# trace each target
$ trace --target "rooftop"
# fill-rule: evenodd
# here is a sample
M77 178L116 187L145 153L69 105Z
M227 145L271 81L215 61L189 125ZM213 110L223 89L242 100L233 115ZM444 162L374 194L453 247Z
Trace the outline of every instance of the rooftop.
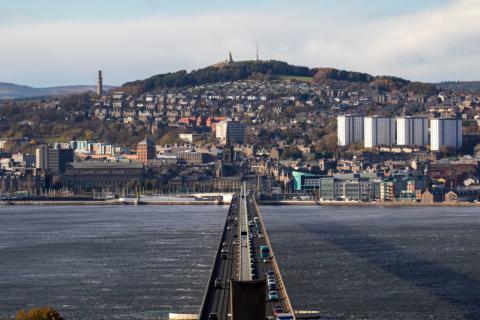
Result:
M79 169L84 169L82 168L89 169L96 168L100 169L113 168L133 168L131 169L139 168L137 169L143 168L143 164L138 162L102 162L90 161L86 161L84 162L79 162L73 163L70 165L74 168Z

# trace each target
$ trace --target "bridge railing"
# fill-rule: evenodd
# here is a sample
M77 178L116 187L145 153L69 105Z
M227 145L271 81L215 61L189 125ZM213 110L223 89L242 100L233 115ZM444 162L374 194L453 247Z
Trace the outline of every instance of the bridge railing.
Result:
M269 239L268 234L265 227L264 222L259 210L255 197L252 197L256 215L260 218L261 224L262 232L265 238L265 242L268 246L270 250L271 254L271 264L280 281L281 286L280 284L279 288L285 300L286 305L288 310L287 311L291 313L294 319L296 319L293 308L286 289L285 282L284 282L274 254L272 246Z

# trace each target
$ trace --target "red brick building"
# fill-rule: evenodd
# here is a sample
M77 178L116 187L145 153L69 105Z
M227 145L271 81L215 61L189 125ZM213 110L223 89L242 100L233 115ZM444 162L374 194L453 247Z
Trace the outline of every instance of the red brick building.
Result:
M148 160L155 159L156 156L155 147L154 143L147 137L145 139L138 143L137 150L137 160L142 163L147 164Z

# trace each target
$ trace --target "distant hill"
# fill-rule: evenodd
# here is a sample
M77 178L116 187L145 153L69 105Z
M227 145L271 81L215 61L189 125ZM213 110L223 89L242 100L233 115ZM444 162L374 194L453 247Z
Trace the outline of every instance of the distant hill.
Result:
M303 66L296 66L280 61L271 60L269 61L244 61L229 63L224 62L189 72L183 70L171 73L159 74L143 80L139 80L123 84L119 89L128 93L136 95L142 93L167 88L175 88L221 82L252 79L263 80L290 79L300 81L325 82L347 82L368 84L382 91L401 90L409 90L420 93L425 92L434 93L438 90L435 85L431 84L412 82L397 77L385 76L373 76L369 74L335 69L333 68L311 68Z
M311 77L316 73L307 67L295 66L279 61L240 61L242 62L225 63L221 63L189 72L183 70L172 73L161 74L153 76L144 80L139 80L126 83L120 89L129 93L136 94L163 88L170 88L190 86L210 83L252 79L271 79L275 77L284 76Z
M480 81L450 81L446 82L442 82L438 84L438 87L443 90L448 90L465 92L477 94L480 93Z
M95 91L96 87L93 85L84 85L64 86L41 88L37 88L10 83L6 83L0 82L0 100L11 99L30 98L48 96L53 96L82 93L90 91ZM104 86L104 90L108 91L116 87L112 86Z

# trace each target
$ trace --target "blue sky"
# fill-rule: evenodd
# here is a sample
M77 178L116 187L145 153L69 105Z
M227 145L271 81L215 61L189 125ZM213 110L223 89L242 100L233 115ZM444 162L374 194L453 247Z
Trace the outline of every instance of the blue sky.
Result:
M328 11L338 16L347 15L354 18L356 15L367 16L379 16L397 15L426 9L444 4L448 0L403 0L399 1L385 0L315 0L308 1L302 0L272 0L256 1L252 0L236 1L217 0L213 1L185 0L85 0L79 1L63 0L0 0L1 23L6 24L31 20L36 21L45 21L71 19L93 20L98 19L134 19L159 14L193 14L219 12L246 11L264 9L275 11L292 10L298 10L310 14L315 12Z
M96 69L103 69L106 83L117 84L163 72L203 67L225 58L230 50L236 59L249 59L254 57L256 43L260 44L262 58L281 59L292 63L311 66L329 66L380 74L392 74L415 80L431 81L452 80L475 80L477 75L474 69L480 62L480 2L476 0L315 0L216 1L180 0L81 0L0 0L0 81L39 86L94 83Z

